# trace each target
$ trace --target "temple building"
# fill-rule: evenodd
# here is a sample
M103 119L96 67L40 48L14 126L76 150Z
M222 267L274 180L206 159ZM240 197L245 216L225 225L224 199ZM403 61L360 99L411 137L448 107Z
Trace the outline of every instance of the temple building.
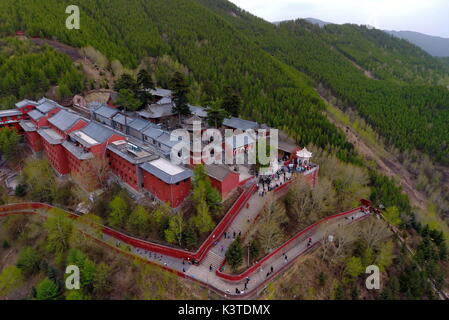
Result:
M13 127L25 136L25 140L35 154L39 156L44 153L57 174L61 176L71 176L85 190L89 192L103 186L104 177L113 178L128 190L140 197L147 196L155 201L168 202L172 208L178 208L191 193L194 159L204 163L201 153L194 154L192 150L184 155L181 149L177 155L182 161L183 165L177 165L170 161L172 149L181 141L171 139L170 122L179 124L179 118L173 111L172 91L159 88L151 91L158 101L144 110L136 112L125 112L103 102L89 102L82 117L76 108L66 108L47 98L43 98L37 102L26 100L18 102L15 109L0 111L0 127ZM211 150L210 157L226 159L225 150L230 150L233 157L242 156L245 161L250 151L255 151L258 135L243 131L267 128L252 121L232 117L224 120L223 127L218 129L223 133L223 129L242 130L224 138L220 143L222 155ZM231 194L247 183L255 179L252 166L234 163L227 164L205 164L205 170L211 181L212 186L218 190L223 200L227 199ZM302 172L315 184L319 167L311 162L312 153L306 149L301 149L293 143L280 141L278 162L273 163L271 172L267 172L266 177L278 175L281 170ZM206 124L207 110L202 107L189 105L191 116L183 119L182 127L192 134L194 122L202 122L202 131L210 127Z
M191 179L193 172L189 169L178 166L163 157L155 160L143 163L140 167L143 169L143 181L144 189L159 200L165 202L169 202L172 207L174 208L178 207L191 192Z

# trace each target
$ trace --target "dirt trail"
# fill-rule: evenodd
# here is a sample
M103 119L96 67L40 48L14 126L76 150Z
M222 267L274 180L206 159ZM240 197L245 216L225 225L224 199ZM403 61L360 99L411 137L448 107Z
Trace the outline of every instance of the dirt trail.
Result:
M388 153L390 158L383 157L379 155L360 138L354 130L342 124L331 116L328 115L329 120L335 125L343 130L348 141L354 145L358 152L368 160L372 160L376 163L379 170L384 174L390 177L394 177L401 185L410 198L412 205L424 210L426 208L427 200L424 194L418 191L410 175L407 171L394 156L385 151L385 153ZM327 103L338 109L338 107L334 106L326 99L320 95L323 100Z
M35 44L41 46L48 45L52 47L56 50L62 53L67 55L71 58L73 62L81 65L86 76L90 79L92 79L99 83L103 81L107 81L109 86L112 87L114 82L114 78L112 74L109 70L102 70L92 61L81 53L79 49L69 45L62 43L58 41L49 39L41 38L31 38L31 41Z
M340 50L334 46L331 46L331 49L338 52L348 61L352 64L358 69L363 72L366 77L375 80L379 80L374 74L374 73L366 69L365 69L350 58L344 53Z
M67 54L74 62L83 58L80 53L78 49L62 43L55 40L40 38L32 38L31 41L37 45L41 46L48 45L54 48L58 51L62 53Z

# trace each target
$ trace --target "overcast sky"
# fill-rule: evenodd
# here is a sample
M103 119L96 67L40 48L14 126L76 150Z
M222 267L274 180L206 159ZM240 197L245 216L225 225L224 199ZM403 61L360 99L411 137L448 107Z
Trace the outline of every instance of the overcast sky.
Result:
M229 0L237 5L253 14L272 22L300 18L306 18L311 17L334 23L345 23L368 24L380 29L416 31L427 34L449 38L449 0Z

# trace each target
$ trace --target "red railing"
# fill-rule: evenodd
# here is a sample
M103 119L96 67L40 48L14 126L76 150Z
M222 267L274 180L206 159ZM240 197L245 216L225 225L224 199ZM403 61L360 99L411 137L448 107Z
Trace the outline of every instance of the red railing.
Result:
M293 242L308 232L322 224L328 221L347 215L357 212L362 210L363 206L346 212L341 213L324 218L313 224L297 234L289 240L255 264L253 265L242 273L238 275L226 274L216 269L216 275L221 278L230 281L240 282L250 275L258 269L270 259L278 254Z
M209 237L203 243L195 255L195 260L200 261L202 260L207 252L216 240L217 241L222 236L224 232L232 222L240 211L256 191L257 187L255 183L242 194L228 211Z
M125 243L141 249L159 253L176 258L201 262L210 248L223 234L226 229L235 218L256 190L256 186L254 183L252 186L242 193L214 230L202 244L198 250L194 253L185 250L173 248L166 246L135 238L122 233L105 226L101 226L104 233ZM50 205L41 203L24 203L22 204L11 204L0 207L0 213L2 212L26 210L47 209L47 210L56 208ZM79 216L71 212L65 211L73 217L75 218Z
M230 275L224 274L218 271L215 273L221 278L232 281L241 281L250 275L271 258L280 252L299 238L326 221L338 218L361 210L365 207L360 207L355 209L328 217L321 220L310 226L296 235L270 254L248 269L243 273L239 275ZM103 226L103 232L134 246L160 253L173 256L173 253L188 254L193 255L183 250L175 249L137 239L123 234ZM213 234L221 236L223 232L232 221L251 196L255 191L257 186L253 185L243 193L231 208L226 215L226 221L222 221L216 228ZM50 205L39 203L24 203L20 204L12 204L1 207L0 208L0 217L10 215L19 214L18 212L9 212L13 210L17 211L21 210L20 214L36 214L34 212L25 210L48 209L56 208ZM161 266L140 257L136 257L144 262L156 265L181 277L189 279L198 282L219 293L226 294L222 291L176 270ZM251 296L272 278L271 277L243 295L236 296L242 298ZM102 243L112 248L135 258L135 256L120 250L100 239L93 238L94 240ZM290 261L275 273L275 276L286 269L298 256ZM213 242L208 245L203 244L198 253L203 249L206 253ZM288 182L274 191L277 192L285 188L284 186L292 182ZM80 217L75 213L67 212L73 218ZM367 205L372 203L366 200L362 200L362 204ZM305 252L316 246L318 242L310 246ZM358 219L362 219L367 216L363 216ZM184 258L180 255L179 258ZM3 214L1 212L8 212Z

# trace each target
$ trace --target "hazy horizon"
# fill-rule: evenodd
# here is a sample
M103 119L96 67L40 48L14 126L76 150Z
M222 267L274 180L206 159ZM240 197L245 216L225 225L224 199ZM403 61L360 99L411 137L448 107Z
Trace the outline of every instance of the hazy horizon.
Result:
M443 0L429 0L425 2L417 0L302 0L229 0L249 12L268 21L272 22L302 18L313 18L328 22L340 24L346 23L367 24L383 30L400 31L412 31L434 36L449 38L449 1Z

